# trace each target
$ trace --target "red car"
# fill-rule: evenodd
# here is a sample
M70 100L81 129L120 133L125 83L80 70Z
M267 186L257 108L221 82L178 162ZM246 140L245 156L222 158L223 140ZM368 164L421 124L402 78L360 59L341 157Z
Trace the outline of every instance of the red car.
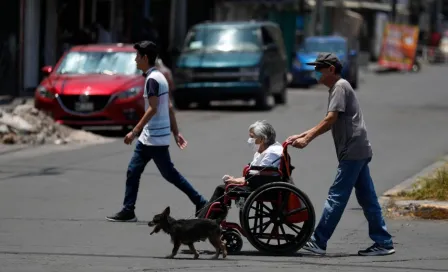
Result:
M120 126L124 128L135 125L144 113L144 103L143 96L144 78L141 71L136 68L135 59L136 53L132 46L123 44L103 45L97 45L77 46L72 48L62 56L54 68L49 65L41 69L48 75L35 90L35 107L49 113L57 122L72 126Z

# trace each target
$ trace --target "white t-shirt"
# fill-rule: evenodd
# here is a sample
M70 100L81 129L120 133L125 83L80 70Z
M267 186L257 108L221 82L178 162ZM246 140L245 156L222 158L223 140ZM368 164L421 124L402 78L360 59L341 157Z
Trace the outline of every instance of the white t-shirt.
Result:
M279 167L280 163L280 159L278 159L282 156L283 150L283 146L278 142L276 142L268 147L268 148L261 153L257 152L254 155L253 161L249 164L252 166L275 166Z
M153 67L147 74L143 97L145 101L145 110L147 110L149 106L149 96L158 96L158 106L156 114L151 119L144 127L142 132L139 137L139 141L144 145L163 146L169 146L171 131L169 113L169 95L168 84L163 74Z

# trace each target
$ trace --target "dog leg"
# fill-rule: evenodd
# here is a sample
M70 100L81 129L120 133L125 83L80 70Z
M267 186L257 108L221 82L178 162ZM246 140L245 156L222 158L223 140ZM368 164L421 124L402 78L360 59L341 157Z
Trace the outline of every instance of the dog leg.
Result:
M194 259L198 259L199 257L199 253L195 248L193 243L192 243L188 245L190 249L193 253L194 255Z
M224 259L225 257L226 259L227 253L226 246L225 242L224 242L220 240L219 242L220 242L222 254Z
M216 251L216 254L210 259L218 259L219 257L222 246L222 241L221 241L219 236L215 237L209 237L209 240L211 244L215 247Z
M173 246L172 254L167 256L167 258L171 259L175 257L177 254L181 244L181 243L177 241L175 242L174 243L174 248Z

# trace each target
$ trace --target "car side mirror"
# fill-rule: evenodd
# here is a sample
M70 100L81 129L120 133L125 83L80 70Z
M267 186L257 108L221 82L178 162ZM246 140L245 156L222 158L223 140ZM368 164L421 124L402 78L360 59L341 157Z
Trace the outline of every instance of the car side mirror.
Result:
M53 70L53 67L51 66L44 66L41 70L42 72L46 74L50 74Z
M265 46L265 50L268 51L276 51L278 50L278 46L274 43L272 43L270 44Z

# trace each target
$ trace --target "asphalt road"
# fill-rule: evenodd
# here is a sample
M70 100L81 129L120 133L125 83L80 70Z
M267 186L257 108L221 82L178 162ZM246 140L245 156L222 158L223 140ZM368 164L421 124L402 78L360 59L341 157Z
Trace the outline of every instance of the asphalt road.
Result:
M329 244L326 257L317 257L300 250L296 257L272 257L259 255L246 240L242 254L215 261L207 260L212 256L204 254L199 260L191 260L192 255L180 254L176 260L163 259L171 250L170 238L163 234L149 236L150 229L144 223L111 223L104 220L105 216L115 213L120 209L124 191L124 177L133 147L125 146L119 138L115 143L29 157L12 153L0 157L0 272L75 271L270 271L277 269L290 271L447 271L448 263L447 222L399 221L387 220L388 226L395 239L397 253L391 256L369 258L356 256L357 250L370 246L365 219L353 195L339 226ZM424 67L420 74L363 74L358 94L360 99L374 153L371 169L378 195L420 170L448 152L448 67ZM292 134L302 132L318 122L325 114L328 93L322 88L309 90L290 90L288 106L276 108L269 113L249 111L236 107L220 107L203 110L191 110L178 113L180 128L189 141L188 149L181 151L174 146L171 151L176 167L208 198L224 174L239 175L243 165L251 160L252 153L246 144L248 126L255 120L266 119L275 126L280 142ZM334 177L337 161L331 137L327 134L315 140L304 150L291 150L292 161L296 168L294 175L295 183L310 196L319 218L328 189ZM188 217L195 211L187 197L162 179L154 165L149 163L143 176L136 211L141 221L146 221L169 205L175 218ZM197 249L211 250L209 243L198 243ZM231 219L235 219L236 212L231 210Z

